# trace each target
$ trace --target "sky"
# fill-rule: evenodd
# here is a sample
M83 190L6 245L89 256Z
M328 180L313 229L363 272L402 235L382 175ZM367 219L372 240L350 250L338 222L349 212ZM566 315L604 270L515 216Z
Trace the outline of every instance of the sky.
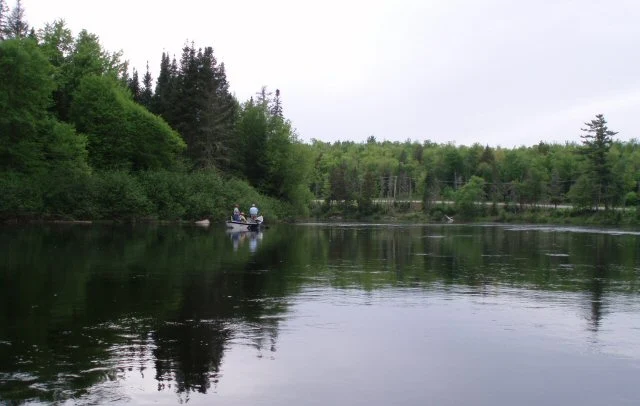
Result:
M163 51L179 58L183 44L193 42L196 48L212 46L219 61L224 62L231 91L242 103L265 86L281 92L285 116L291 120L301 140L364 142L371 134L378 140L490 145L508 148L546 143L580 142L581 128L597 114L603 114L620 141L640 138L640 0L330 0L316 1L294 0L157 1L145 0L22 0L26 21L36 29L62 18L76 36L82 28L98 36L105 50L112 52L123 51L123 58L143 74L148 63L155 81Z

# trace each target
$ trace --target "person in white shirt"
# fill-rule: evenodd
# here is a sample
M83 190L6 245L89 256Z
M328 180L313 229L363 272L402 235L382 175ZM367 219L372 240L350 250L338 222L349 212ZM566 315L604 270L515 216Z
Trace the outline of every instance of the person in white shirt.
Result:
M251 219L255 221L258 215L258 209L255 204L252 204L251 208L250 208L249 212Z

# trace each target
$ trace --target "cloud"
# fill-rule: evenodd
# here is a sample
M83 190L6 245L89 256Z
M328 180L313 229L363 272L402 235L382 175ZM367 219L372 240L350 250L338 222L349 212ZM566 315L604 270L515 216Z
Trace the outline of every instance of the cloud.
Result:
M72 1L24 0L28 20L33 24L65 18L75 34L83 27L99 36L107 50L122 50L132 66L144 71L147 60L153 73L158 71L161 52L167 51L178 56L186 40L193 41L197 47L213 46L219 60L225 62L232 91L243 101L265 85L282 90L286 116L291 119L303 139L364 141L372 133L379 139L454 142L458 144L529 145L541 141L578 140L579 125L601 111L622 136L637 137L638 123L631 117L638 106L637 50L640 44L640 3L633 1L566 0L529 2L502 0L338 1L308 2L277 0L273 1L211 2L126 1L116 0L102 4Z

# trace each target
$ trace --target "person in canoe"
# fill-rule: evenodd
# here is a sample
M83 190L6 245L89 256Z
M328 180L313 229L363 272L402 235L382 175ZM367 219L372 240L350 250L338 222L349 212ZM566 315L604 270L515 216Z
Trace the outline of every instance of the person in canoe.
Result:
M232 216L232 220L235 221L240 221L240 212L238 204L235 204L234 207Z
M255 223L257 216L258 218L258 209L255 204L252 204L250 209L249 212L251 218Z

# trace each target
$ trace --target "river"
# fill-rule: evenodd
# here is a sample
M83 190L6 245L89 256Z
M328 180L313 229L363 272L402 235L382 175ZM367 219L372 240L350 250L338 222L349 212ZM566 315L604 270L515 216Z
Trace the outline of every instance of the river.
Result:
M0 234L0 403L19 405L166 404L215 405L425 405L637 405L640 401L640 232L636 230L551 226L475 225L297 224L273 226L259 233L228 234L223 226L107 225L58 225L2 226Z

